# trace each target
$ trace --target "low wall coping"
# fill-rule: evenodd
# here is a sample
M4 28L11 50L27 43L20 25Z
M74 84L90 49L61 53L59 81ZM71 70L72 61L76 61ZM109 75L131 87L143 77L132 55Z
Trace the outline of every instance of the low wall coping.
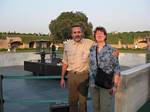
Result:
M133 74L134 72L138 72L139 71L150 67L150 63L145 64L141 65L128 69L129 70L126 70L122 71L121 74L122 76L127 75L125 76Z

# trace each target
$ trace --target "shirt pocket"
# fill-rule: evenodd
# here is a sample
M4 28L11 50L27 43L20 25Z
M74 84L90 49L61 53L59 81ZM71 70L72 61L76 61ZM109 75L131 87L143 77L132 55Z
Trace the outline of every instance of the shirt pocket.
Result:
M74 60L74 53L70 50L67 51L68 63L73 64L74 63L73 58Z
M83 63L84 63L88 62L89 54L89 52L87 51L83 51L81 54L81 59Z

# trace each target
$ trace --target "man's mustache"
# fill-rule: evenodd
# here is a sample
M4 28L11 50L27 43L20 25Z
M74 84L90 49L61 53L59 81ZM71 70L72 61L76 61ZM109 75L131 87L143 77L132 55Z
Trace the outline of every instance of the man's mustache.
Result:
M75 38L81 38L81 36L75 36Z

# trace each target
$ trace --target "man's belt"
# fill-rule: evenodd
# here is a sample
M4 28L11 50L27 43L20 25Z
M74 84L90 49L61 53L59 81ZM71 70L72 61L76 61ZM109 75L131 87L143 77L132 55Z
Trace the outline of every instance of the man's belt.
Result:
M68 71L68 73L73 74L88 74L89 73L88 70L80 71L82 72L76 71L70 70L72 71Z

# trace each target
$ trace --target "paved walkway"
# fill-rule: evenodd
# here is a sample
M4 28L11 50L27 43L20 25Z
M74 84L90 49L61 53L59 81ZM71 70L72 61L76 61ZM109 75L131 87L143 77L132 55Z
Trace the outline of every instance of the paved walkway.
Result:
M67 99L68 93L67 89L64 89L60 88L59 84L59 80L49 80L51 79L43 80L39 79L39 80L18 79L4 79L3 82L3 95L6 100L4 107L4 112L49 112L49 110L50 104L46 103L35 103L37 104L31 103L18 103L12 102L13 100L26 100L28 99L37 100L37 99L42 101L43 100L56 100ZM23 66L14 66L12 67L1 67L0 70L0 74L7 75L21 75L19 76L28 75L32 75L32 73L30 72L24 71ZM91 107L91 102L88 102L88 112L92 112ZM11 101L11 104L10 102Z
M30 99L35 100L39 99L40 100L56 100L67 99L68 93L67 89L61 89L59 85L59 80L48 80L50 79L44 80L37 80L19 79L4 79L3 82L3 93L4 99L8 100L6 101L4 107L4 112L49 112L49 110L50 104L46 103L36 103L36 104L31 102L29 103L22 102L22 103L17 102L17 103L12 101L15 100L24 100ZM28 75L32 75L32 73L30 72L24 71L24 70L23 66L14 66L12 67L0 67L0 74L7 75L21 75L19 76ZM88 101L88 112L92 112L92 110L91 101ZM145 107L143 107L139 112L150 112L145 110ZM122 67L122 70L124 70L128 68L129 67ZM150 103L150 102L145 106L149 107ZM11 102L10 104L10 100Z

